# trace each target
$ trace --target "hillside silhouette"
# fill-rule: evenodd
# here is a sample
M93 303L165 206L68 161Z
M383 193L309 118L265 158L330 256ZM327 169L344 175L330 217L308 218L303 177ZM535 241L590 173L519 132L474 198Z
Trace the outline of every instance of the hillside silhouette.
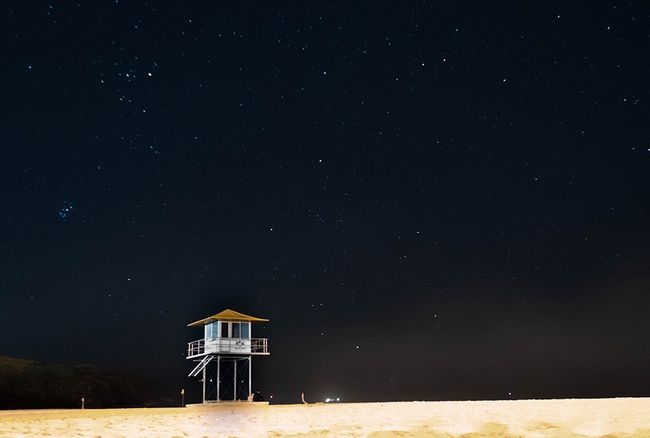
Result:
M81 398L85 397L85 407L90 408L151 406L160 404L160 399L151 386L140 379L131 376L103 371L92 365L79 365L71 366L0 356L0 409L53 408L78 408L81 404Z

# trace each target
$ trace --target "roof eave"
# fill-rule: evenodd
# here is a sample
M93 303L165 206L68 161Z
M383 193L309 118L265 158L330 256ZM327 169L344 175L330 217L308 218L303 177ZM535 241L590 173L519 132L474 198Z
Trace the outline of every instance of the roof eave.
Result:
M201 319L188 324L187 326L190 327L204 326L205 325L217 321L223 321L246 322L269 322L269 319L261 318L256 317L244 314L230 309L227 309L214 315ZM237 314L232 316L219 316L225 312Z

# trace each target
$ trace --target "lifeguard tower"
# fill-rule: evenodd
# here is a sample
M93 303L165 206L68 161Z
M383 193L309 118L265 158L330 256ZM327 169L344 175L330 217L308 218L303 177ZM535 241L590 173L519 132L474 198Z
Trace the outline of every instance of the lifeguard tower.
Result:
M269 356L268 338L251 338L251 324L255 322L268 322L268 319L250 316L230 309L227 309L211 316L191 323L187 327L204 327L204 338L188 343L187 359L198 363L187 377L196 377L202 372L203 402L218 402L226 400L247 400L252 401L252 356Z

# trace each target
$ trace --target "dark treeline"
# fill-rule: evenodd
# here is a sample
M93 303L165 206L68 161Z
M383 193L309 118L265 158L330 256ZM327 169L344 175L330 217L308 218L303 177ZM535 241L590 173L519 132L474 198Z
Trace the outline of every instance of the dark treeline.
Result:
M49 408L77 408L81 406L81 398L85 397L85 407L90 408L129 407L159 405L160 401L152 388L146 383L136 378L119 374L105 372L92 365L82 365L70 366L37 362L0 356L0 409Z

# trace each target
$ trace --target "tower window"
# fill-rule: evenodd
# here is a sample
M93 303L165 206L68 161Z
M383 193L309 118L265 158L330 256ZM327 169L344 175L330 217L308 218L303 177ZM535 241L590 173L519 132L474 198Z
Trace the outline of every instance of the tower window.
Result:
M230 337L230 333L229 326L228 322L221 322L221 336L222 338L226 338Z

